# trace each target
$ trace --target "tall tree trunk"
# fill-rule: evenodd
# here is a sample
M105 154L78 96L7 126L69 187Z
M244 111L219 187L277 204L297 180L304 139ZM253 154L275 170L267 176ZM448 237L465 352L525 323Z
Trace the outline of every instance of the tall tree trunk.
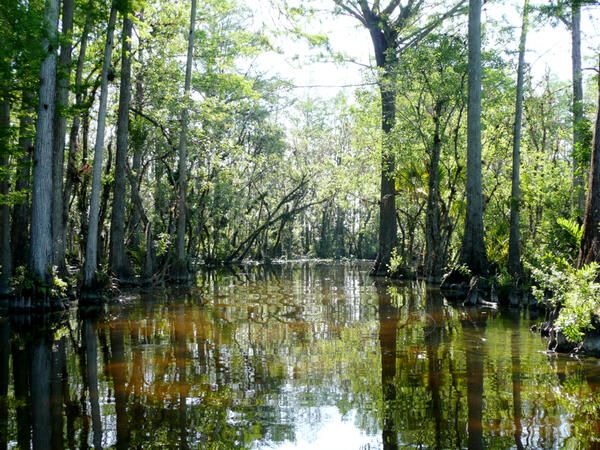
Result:
M391 132L395 124L396 110L396 95L395 78L393 74L395 62L395 58L389 58L388 50L395 47L384 40L383 33L372 30L371 34L376 54L377 66L384 71L379 83L381 99L381 120L383 135L381 177L379 211L379 241L377 258L371 274L377 276L386 275L389 271L389 264L391 259L392 251L397 246L397 230L395 197L396 193L395 184L395 165Z
M59 0L46 0L44 17L47 28L43 43L43 50L47 53L41 65L40 74L40 88L34 156L32 204L31 213L31 233L29 261L30 270L43 282L47 280L48 269L52 264L51 206L52 196L53 125L55 108L56 69L57 65L56 44L59 10Z
M126 10L123 14L121 73L117 128L117 143L115 159L114 187L112 209L110 241L110 266L119 279L127 279L131 277L131 272L125 249L125 224L126 180L126 170L129 129L129 111L131 96L131 45L132 23L130 11Z
M522 121L525 49L528 24L529 0L525 0L523 10L523 18L522 29L519 48L519 59L517 73L517 87L513 141L513 156L510 216L509 250L508 259L508 272L515 278L519 277L521 272L520 251L520 222L519 218L520 200L520 148Z
M30 196L29 192L30 186L31 162L33 152L32 139L33 134L34 94L29 91L24 91L22 94L21 114L19 126L19 146L21 154L17 163L16 177L15 182L15 192L19 193L25 197L25 198L14 205L11 234L12 239L11 246L12 244L13 267L25 266L27 263L27 255L29 251L29 228Z
M425 274L429 282L440 282L443 268L443 251L441 230L440 223L440 210L439 203L440 199L439 186L439 167L442 144L440 133L440 117L443 106L443 102L437 101L435 107L435 114L434 119L435 127L433 140L430 157L428 184L427 211L426 212L426 241Z
M63 222L63 188L64 154L66 126L67 119L66 114L69 103L69 90L72 55L72 37L74 6L74 0L62 0L62 37L56 89L56 110L54 120L53 153L52 184L52 230L53 264L57 266L59 274L67 274L65 258L66 247L65 242L65 230Z
M468 267L473 275L483 275L487 273L488 263L484 240L482 192L481 136L481 0L469 0L468 47L468 63L469 67L468 90L467 147L466 213L464 234L460 261Z
M79 238L80 253L82 257L85 255L85 250L87 246L87 225L86 214L88 210L88 195L89 177L84 172L79 188L79 194L77 197L77 207L79 214L79 223L81 232ZM89 141L90 117L90 112L88 108L83 115L82 138L82 144L81 167L88 167ZM90 100L90 104L93 103L94 94Z
M586 195L585 190L582 162L580 157L581 153L582 135L581 128L584 120L583 107L583 88L582 65L581 42L581 0L572 0L571 13L572 69L573 95L572 105L573 111L573 188L576 204L577 216L581 217L585 210Z
M5 295L9 293L10 289L10 279L12 275L12 265L10 233L10 207L7 200L9 192L9 173L5 173L0 176L0 198L2 201L0 207L0 295ZM8 168L9 159L10 129L10 101L7 92L0 100L0 167L4 168Z
M67 230L68 225L69 211L73 189L78 179L76 164L77 150L79 146L78 138L81 121L81 114L76 114L73 119L69 137L69 144L65 184L63 194L63 229ZM89 1L86 20L80 41L81 41L77 63L75 78L76 93L75 100L76 107L80 108L84 100L85 95L82 88L83 76L83 71L86 55L89 31L91 23L91 11L93 10Z
M594 128L593 145L591 157L589 178L582 237L578 263L579 268L592 262L600 262L600 82L598 82L598 103Z
M195 24L197 0L192 0L191 9L186 68L184 91L184 104L181 113L181 128L179 144L179 161L178 165L179 179L179 188L178 211L176 238L176 263L177 267L174 275L176 279L183 281L187 280L189 276L187 268L187 262L185 252L186 209L187 171L187 144L188 106L190 95L194 43Z
M101 91L99 105L94 159L92 181L92 189L90 201L90 207L84 269L84 277L83 284L84 290L89 290L92 286L97 267L98 233L98 224L100 204L101 175L107 105L108 93L108 76L110 68L113 45L113 39L117 13L116 0L113 0L111 7L110 16L107 29L103 66L101 76Z
M146 135L145 126L141 124L139 114L143 109L144 86L142 76L143 76L141 69L136 76L134 103L138 112L134 117L134 125L132 128L132 137L133 155L132 168L133 176L131 185L132 195L133 199L140 196L140 174L142 167L142 159ZM133 209L130 230L132 234L132 240L131 244L133 248L137 249L141 242L141 234L140 230L141 212L138 207ZM138 47L138 57L141 64L143 63L142 47Z
M97 238L98 244L98 261L104 264L106 261L106 257L108 248L108 236L109 230L105 226L109 200L113 187L114 181L109 181L109 177L112 169L113 159L112 142L109 142L107 149L107 162L104 171L105 181L102 187L100 205L99 209L98 230Z

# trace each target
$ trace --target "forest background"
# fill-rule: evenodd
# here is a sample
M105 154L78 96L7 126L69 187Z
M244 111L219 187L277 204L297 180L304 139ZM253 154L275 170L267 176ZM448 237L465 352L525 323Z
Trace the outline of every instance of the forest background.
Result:
M467 203L467 129L469 69L467 27L469 2L370 2L272 2L267 5L217 0L185 2L36 0L3 3L0 13L2 51L1 74L0 291L63 297L69 277L77 276L84 293L96 293L116 278L122 283L185 281L197 266L280 258L384 258L378 272L406 276L419 275L437 283L448 269L474 270L461 262ZM499 285L532 284L532 273L577 266L583 230L586 180L590 165L596 102L597 7L591 2L487 2L483 10L481 149L482 205L487 271ZM351 12L379 14L378 27L390 20L396 46L382 53L391 63L383 71L367 31ZM515 128L515 104L522 97L520 197L511 192ZM384 179L392 191L391 217L398 236L383 240L380 207L387 198L379 188ZM518 271L509 269L510 218L512 205L519 205ZM572 52L578 39L583 52L581 79L576 72ZM393 95L394 122L386 122L382 99ZM531 33L527 46L522 45L525 64L519 65L519 36ZM517 68L522 67L523 95L517 95Z

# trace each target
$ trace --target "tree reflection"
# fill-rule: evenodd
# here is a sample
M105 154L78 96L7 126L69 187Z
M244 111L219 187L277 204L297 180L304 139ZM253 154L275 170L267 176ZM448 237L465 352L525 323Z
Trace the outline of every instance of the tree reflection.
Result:
M179 448L188 448L187 435L187 410L186 403L189 390L186 367L187 361L187 341L185 303L185 296L176 306L176 316L174 326L175 353L178 382L178 399L179 421Z
M97 343L95 320L94 315L83 315L81 324L83 345L85 355L85 372L86 376L83 380L87 381L87 387L84 383L84 387L89 393L89 399L92 421L93 443L94 448L98 449L102 448L102 426L99 401L98 376L98 366ZM81 444L87 446L87 442Z
M117 449L125 449L129 448L129 419L127 413L127 409L128 395L126 383L127 375L127 366L125 358L124 330L125 324L122 318L117 318L112 324L109 329L110 337L110 351L108 355L109 364L108 369L113 382L116 418L116 445Z
M97 311L73 312L68 323L20 325L0 321L0 399L8 397L7 408L0 409L0 432L7 430L0 447L130 448L167 447L233 448L276 447L287 440L298 445L324 427L334 407L344 423L386 449L408 446L424 448L593 447L598 436L599 372L589 362L562 357L548 361L538 337L528 332L529 322L517 312L486 320L487 310L452 307L434 290L428 290L421 284L376 283L350 266L303 265L297 267L253 268L235 274L220 272L201 281L219 285L144 294L140 300L109 305Z
M0 448L4 449L8 447L8 395L9 373L9 359L10 345L9 341L10 333L10 328L8 320L4 319L0 319Z
M31 364L31 396L33 427L33 449L44 449L48 447L48 443L52 430L51 424L50 401L51 358L51 343L44 332L30 344Z
M60 449L64 448L64 441L63 430L64 426L63 413L63 406L68 395L68 391L65 387L66 381L66 339L63 335L58 341L54 342L52 346L51 363L50 398L50 409L52 420L52 430L51 447L54 449Z
M487 318L482 311L475 308L467 308L461 320L465 344L466 362L467 393L468 413L468 449L484 449L482 420L483 414L483 391L484 385L483 380L484 368L483 364L484 346L484 335Z
M438 292L426 291L425 307L427 323L424 329L428 366L428 387L431 394L431 401L429 411L434 420L435 434L435 448L443 448L442 436L443 416L443 407L440 393L442 380L441 361L438 354L440 344L442 339L443 323L443 298Z
M16 407L17 437L17 444L19 448L29 448L31 444L31 429L32 425L30 395L30 371L28 353L26 349L20 347L14 339L11 345L14 391Z
M520 310L511 309L509 313L511 326L510 330L511 334L511 362L513 409L514 433L514 438L517 449L524 448L521 440L522 434L522 411L521 390L522 386L521 375L521 362L520 349L521 345L520 338Z
M381 357L381 383L383 395L383 420L382 439L384 450L398 449L397 432L394 418L395 412L392 406L396 399L396 389L395 385L396 371L396 334L399 317L397 307L393 304L392 299L385 284L377 281L376 286L378 299L379 313L379 338Z

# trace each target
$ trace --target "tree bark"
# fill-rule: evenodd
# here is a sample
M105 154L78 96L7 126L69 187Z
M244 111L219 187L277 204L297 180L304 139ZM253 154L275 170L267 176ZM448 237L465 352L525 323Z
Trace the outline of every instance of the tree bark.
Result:
M194 41L196 10L197 6L197 0L192 0L188 41L188 45L184 91L184 104L181 113L181 129L179 143L179 161L178 165L179 179L178 188L179 186L178 211L176 237L176 270L173 278L182 281L187 280L189 276L187 268L187 262L185 252L186 207L187 175L187 146L188 104L190 95Z
M81 114L76 114L73 119L69 137L69 144L66 177L63 194L63 229L67 230L68 225L69 211L73 189L77 181L77 171L76 164L77 150L79 146L79 131L81 123ZM82 89L83 75L83 71L87 49L89 30L91 23L91 6L88 2L88 10L84 27L82 33L75 77L76 94L75 103L78 108L82 105L85 96Z
M460 262L469 268L473 275L486 275L488 268L488 262L484 240L483 215L481 145L481 0L469 0L468 49L468 63L469 67L468 90L467 141L466 217Z
M136 113L132 130L133 159L131 168L134 175L130 181L133 198L139 197L140 189L140 174L142 167L142 159L145 140L146 142L146 130L138 121L142 118ZM141 212L139 208L134 208L131 220L130 230L132 234L132 240L131 244L133 248L137 249L141 242L141 234L140 230ZM134 102L136 106L136 110L141 113L143 109L144 88L141 70L136 77ZM142 48L138 48L138 55L139 61L143 64Z
M10 279L12 275L12 265L10 233L10 207L7 198L9 191L9 172L0 176L0 197L2 200L0 207L0 295L5 295L9 293L10 289ZM8 95L6 95L0 99L0 167L5 168L9 168L10 119L10 101Z
M588 183L588 189L583 227L583 232L580 251L578 261L579 268L592 262L600 262L600 83L599 81L598 94L598 103L594 128L593 144L591 157L589 178Z
M434 134L430 157L429 172L426 220L426 246L425 275L428 281L433 282L440 282L441 278L443 266L443 253L442 238L440 226L440 210L439 203L440 199L439 184L439 167L442 144L440 133L440 117L443 106L442 102L438 101L435 106L435 115L433 119L435 124Z
M28 90L22 93L21 115L19 125L19 146L21 153L17 165L15 184L15 192L21 193L26 198L14 205L11 234L12 239L11 246L12 244L13 267L25 266L27 263L27 257L29 250L29 230L30 196L29 192L30 186L31 162L33 152L32 139L33 134L34 94Z
M439 283L441 279L443 266L443 246L441 229L440 206L440 176L439 172L440 164L440 156L442 152L442 140L440 128L440 124L441 116L444 105L444 101L437 101L435 105L435 110L433 119L435 126L429 163L429 177L427 199L427 212L425 218L425 275L428 281L432 282Z
M582 163L580 156L581 152L582 137L581 128L584 119L583 108L583 88L582 65L581 42L581 9L580 0L572 0L571 15L572 66L573 96L572 102L573 114L573 188L576 204L577 216L580 217L585 211L586 196L584 182Z
M53 125L55 109L57 55L55 44L57 32L59 11L59 0L46 0L44 17L47 28L43 44L44 51L47 53L41 65L40 74L40 88L34 156L31 219L31 234L29 260L29 268L43 283L47 280L48 268L52 265L51 203L52 199L52 175Z
M381 177L379 211L379 237L378 252L375 264L371 272L372 275L379 276L388 274L392 251L397 245L396 205L395 198L396 194L395 183L395 163L393 155L393 147L391 133L395 124L396 114L396 95L395 78L393 74L396 61L394 57L390 58L388 50L395 49L395 45L387 41L382 32L374 28L370 28L377 61L377 66L384 71L379 83L379 87L381 98L381 124L383 133Z
M87 219L86 214L88 210L88 204L89 200L88 196L89 176L84 172L79 187L79 193L77 197L77 207L79 214L79 225L80 229L79 242L80 252L82 259L85 254L85 250L87 246ZM90 112L89 109L84 112L82 119L82 144L81 167L85 167L88 166L90 123ZM89 101L92 105L95 96L95 92L92 92L92 95Z
M108 93L108 75L110 68L113 45L113 39L117 13L116 0L113 0L111 8L107 31L104 53L104 59L101 77L101 91L99 104L97 130L94 159L92 181L92 189L90 201L90 207L84 269L84 277L83 284L84 290L91 289L97 267L98 233L98 224L100 204L101 175L107 105Z
M126 170L129 129L129 110L131 98L131 45L132 23L129 10L124 12L122 39L121 73L117 128L117 143L115 159L114 186L111 223L110 244L110 266L119 279L127 279L131 277L131 272L125 249L125 224L126 180Z
M508 272L515 278L519 277L521 273L520 238L520 221L519 217L520 201L520 148L522 121L523 97L524 72L526 40L528 24L529 0L525 0L523 10L523 21L519 49L519 59L517 73L517 87L513 141L512 183L511 190L510 217L509 249L508 260Z
M64 154L66 126L67 119L66 114L69 103L69 90L72 55L72 37L74 6L74 0L62 0L62 38L56 85L56 106L54 122L52 183L52 235L53 263L58 269L59 274L65 275L67 271L65 259L65 230L63 222L63 188Z

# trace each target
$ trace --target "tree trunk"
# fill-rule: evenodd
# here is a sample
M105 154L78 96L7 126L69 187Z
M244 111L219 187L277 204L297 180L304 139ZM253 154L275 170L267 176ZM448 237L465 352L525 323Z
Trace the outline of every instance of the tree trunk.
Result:
M97 267L98 225L100 202L101 176L102 163L107 106L108 92L108 75L110 68L113 45L113 38L117 12L116 4L116 0L113 0L107 29L107 33L104 54L104 59L101 77L101 91L99 105L94 159L92 181L92 189L90 201L90 207L84 271L83 287L86 290L91 289Z
M146 134L145 127L138 122L140 118L137 114L134 120L134 124L132 132L133 159L131 168L134 175L131 182L132 198L139 197L140 189L140 174L142 167L142 159ZM141 242L140 224L141 218L141 211L135 207L132 214L130 230L132 234L132 247L137 249ZM142 72L140 70L136 78L135 98L134 99L137 111L141 112L143 108L143 100L144 92L142 76ZM139 61L143 64L142 50L140 47L138 50Z
M67 272L65 258L66 247L65 242L65 228L63 222L63 188L64 154L66 126L67 119L66 114L69 103L69 90L72 55L72 40L71 36L73 27L74 0L62 0L62 37L56 85L56 106L54 122L52 183L52 239L53 263L58 269L59 274L65 275Z
M508 259L508 271L514 278L518 278L521 274L520 249L520 222L519 218L520 200L520 147L523 103L524 63L527 30L528 24L529 0L525 0L523 10L523 20L519 51L519 58L517 74L517 87L513 141L513 156L510 216L509 250Z
M29 230L30 196L29 192L30 186L31 160L33 152L32 139L33 134L34 94L28 91L24 91L22 95L21 115L19 126L19 146L21 155L18 159L15 183L15 192L19 193L25 197L25 199L14 205L11 235L12 237L12 243L13 267L25 266L27 263L27 257L29 250Z
M89 177L85 172L82 177L77 198L77 207L79 214L79 224L80 228L79 243L81 257L85 256L85 250L87 246L87 225L86 214L88 210L88 195ZM90 112L88 108L83 114L82 139L82 144L81 167L88 167L89 141L90 119ZM96 94L93 93L92 98L89 99L91 105Z
M76 114L73 119L69 137L69 144L66 177L63 194L63 230L65 230L65 235L68 226L69 210L73 189L76 184L78 178L76 164L77 150L79 146L78 138L81 121L81 114ZM75 105L80 108L84 100L85 95L82 89L83 77L83 70L85 61L90 24L91 24L91 6L88 2L88 10L84 27L82 33L79 53L78 57L75 78L76 94Z
M578 263L579 268L592 262L600 262L600 83L599 81L598 103L594 128L593 146L591 157L589 178L582 237Z
M10 289L10 279L12 275L12 265L10 233L10 207L7 198L9 191L9 173L1 174L0 183L0 197L2 200L0 207L0 295L5 295L9 293ZM0 101L0 167L5 168L9 168L10 119L10 101L7 94Z
M395 124L396 102L395 79L392 74L394 69L393 64L394 60L390 61L386 58L386 53L390 47L388 43L379 44L374 47L381 54L377 58L377 65L384 70L379 86L381 95L382 127L383 134L381 174L379 224L379 239L378 252L375 264L371 272L372 275L379 276L388 274L392 251L397 246L397 230L395 197L396 193L395 184L395 164L393 156L393 148L391 132ZM374 43L377 38L373 37Z
M104 172L105 177L105 181L102 187L100 205L99 209L98 230L97 238L98 244L98 255L97 260L102 263L106 262L107 249L109 240L108 239L109 230L105 226L109 200L113 187L114 181L110 181L110 175L112 168L113 159L112 142L109 142L107 149L107 161Z
M181 128L179 144L179 161L178 165L179 179L179 193L177 226L176 237L176 267L174 278L181 281L185 281L189 277L185 252L186 209L187 171L187 148L186 143L188 119L188 104L190 95L194 42L195 23L197 0L192 0L188 41L188 45L184 91L184 104L181 113Z
M468 49L469 76L468 81L467 148L466 212L464 234L460 261L468 267L473 275L486 275L488 268L488 262L484 240L483 217L481 146L481 0L469 0Z
M41 65L40 74L40 88L34 156L31 219L31 233L29 261L30 270L43 282L47 280L48 269L52 264L51 206L52 196L52 180L53 124L55 109L55 98L57 58L55 44L57 32L59 11L59 0L46 0L44 17L47 28L43 43L43 50L47 53Z
M110 266L119 279L127 279L131 277L131 272L125 249L125 224L126 180L126 169L129 126L129 111L131 96L131 45L132 23L129 11L125 11L123 20L122 43L121 75L117 127L117 143L115 159L114 186L112 209L110 241Z
M435 114L434 118L435 128L430 157L426 221L426 240L425 275L428 281L433 282L440 282L443 268L442 241L440 222L440 210L439 203L440 199L439 186L439 167L442 144L440 133L440 117L443 106L442 102L438 101L435 106Z
M573 98L572 102L573 114L573 191L576 203L577 216L580 217L584 213L586 200L583 171L581 156L582 133L581 128L584 119L583 108L583 88L581 42L581 12L580 0L572 0L571 34L572 48L572 66Z

